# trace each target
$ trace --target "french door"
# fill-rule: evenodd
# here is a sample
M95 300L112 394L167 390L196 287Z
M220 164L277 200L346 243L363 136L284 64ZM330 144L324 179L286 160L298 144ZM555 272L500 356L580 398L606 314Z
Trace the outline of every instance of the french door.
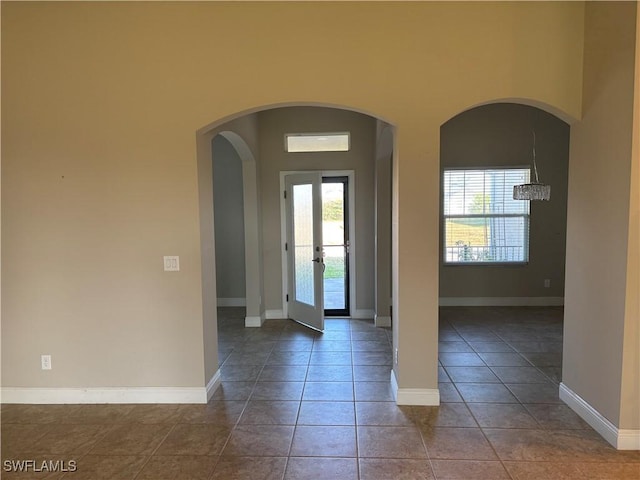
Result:
M291 319L320 331L324 330L324 305L323 274L324 270L322 232L322 178L320 172L311 172L307 173L293 174L285 176L285 200L287 239L288 291L288 314Z

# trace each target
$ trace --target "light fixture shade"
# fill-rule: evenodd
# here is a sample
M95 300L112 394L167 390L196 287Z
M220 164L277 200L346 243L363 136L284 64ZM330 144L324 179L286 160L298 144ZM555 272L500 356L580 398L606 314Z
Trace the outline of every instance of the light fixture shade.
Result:
M530 184L515 185L513 188L513 198L516 200L550 200L550 185L538 183L528 183Z

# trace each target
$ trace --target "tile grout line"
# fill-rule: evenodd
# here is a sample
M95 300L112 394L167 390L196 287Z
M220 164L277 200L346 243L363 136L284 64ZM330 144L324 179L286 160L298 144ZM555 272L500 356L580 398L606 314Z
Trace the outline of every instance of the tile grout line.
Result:
M495 447L486 434L485 430L480 424L480 422L467 403L463 398L467 407L477 424L480 431L490 447L495 456L498 460L503 469L509 477L510 479L515 480L507 468L502 459L495 448ZM482 357L480 357L485 364L493 373L497 377L501 384L505 386L500 377L499 378ZM468 345L473 348L470 344ZM512 347L509 345L510 349Z
M356 460L356 478L361 479L360 458L359 444L358 425L358 421L356 405L357 398L356 397L355 378L355 374L353 348L353 331L350 324L350 334L351 364L352 386L353 401L354 419L354 431Z
M179 418L178 421L172 425L172 426L162 439L158 444L148 456L147 459L133 478L133 480L136 480L155 454L166 440L170 434L174 431L176 427L179 423ZM215 469L215 464L212 469L211 474ZM216 466L218 461L216 460Z

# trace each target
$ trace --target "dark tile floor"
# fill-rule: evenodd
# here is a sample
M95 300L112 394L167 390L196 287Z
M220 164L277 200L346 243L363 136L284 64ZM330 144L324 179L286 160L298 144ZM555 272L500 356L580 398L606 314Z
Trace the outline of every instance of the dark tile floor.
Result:
M430 479L491 480L640 479L640 452L617 452L558 399L558 383L561 377L562 309L472 308L445 308L440 313L440 407L397 407L392 400L389 384L391 357L391 330L375 328L371 321L337 319L327 320L325 334L315 333L288 320L270 320L260 329L244 329L242 309L220 309L219 338L223 383L208 405L2 405L2 459L77 460L77 472L62 474L22 474L2 472L2 478L131 479L371 480Z

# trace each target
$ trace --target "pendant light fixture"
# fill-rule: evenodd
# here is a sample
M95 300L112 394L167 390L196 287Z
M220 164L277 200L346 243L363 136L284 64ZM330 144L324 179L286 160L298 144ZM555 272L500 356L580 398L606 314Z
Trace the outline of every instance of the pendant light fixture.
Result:
M533 137L533 165L535 181L527 184L515 185L513 188L513 199L518 200L550 200L550 192L551 188L550 185L540 183L539 181L536 160L536 137L535 130L532 131Z

